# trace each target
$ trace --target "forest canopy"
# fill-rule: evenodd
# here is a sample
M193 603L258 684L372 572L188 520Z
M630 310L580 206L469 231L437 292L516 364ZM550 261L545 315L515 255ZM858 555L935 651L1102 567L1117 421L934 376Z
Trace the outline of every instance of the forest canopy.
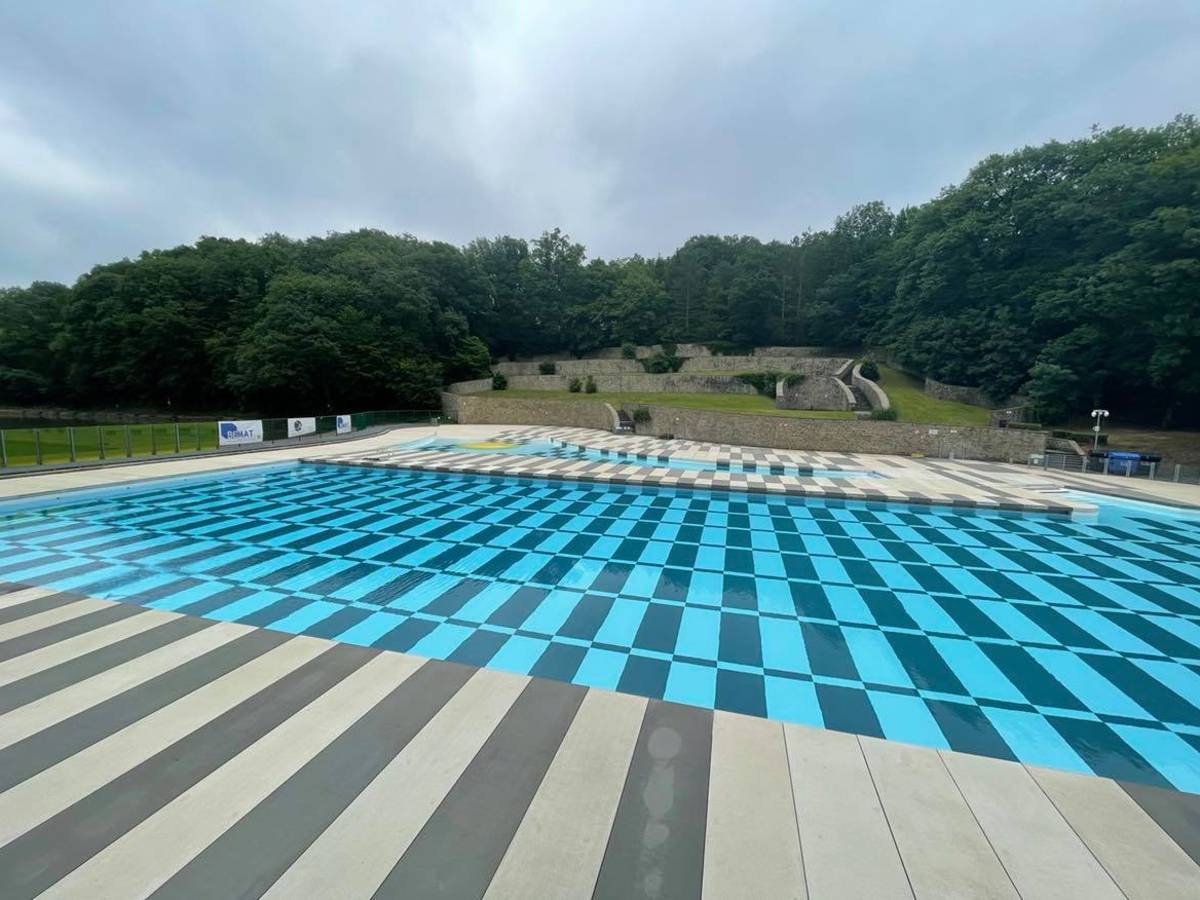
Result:
M253 242L215 237L95 267L70 286L46 282L0 290L0 403L282 412L435 406L442 383L487 374L491 358L559 352L582 354L627 342L724 342L732 346L791 344L861 350L943 381L980 387L999 403L1016 393L1035 399L1050 420L1105 404L1124 416L1174 425L1200 420L1200 123L1182 115L1161 128L1096 130L1087 138L988 156L963 181L921 205L894 211L877 201L853 207L827 230L807 231L788 241L709 235L693 236L669 257L598 260L556 228L532 240L508 236L481 238L463 247L370 229L297 240L273 233Z

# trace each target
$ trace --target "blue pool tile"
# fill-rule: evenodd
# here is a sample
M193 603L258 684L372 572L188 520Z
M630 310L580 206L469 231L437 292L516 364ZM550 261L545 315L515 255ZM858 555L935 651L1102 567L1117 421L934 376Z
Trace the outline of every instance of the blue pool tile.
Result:
M732 712L758 716L767 716L765 686L764 676L722 668L716 671L715 704L716 708Z
M667 661L634 654L627 657L623 672L617 684L617 690L625 692L658 699L662 698L671 666Z
M925 698L924 702L952 750L1003 759L1016 760L1015 754L981 708L973 702L955 702Z
M856 669L862 681L876 684L907 688L914 688L913 682L883 633L873 629L859 628L846 628L843 632Z
M669 667L669 672L662 699L674 702L713 708L716 701L717 668L710 666L704 666L680 662L676 662Z
M815 727L823 727L824 723L817 698L815 685L810 681L767 675L764 679L768 715L772 718Z
M816 683L815 690L825 728L877 737L884 736L879 720L868 698L866 691L838 685Z
M625 647L632 647L637 632L647 608L647 603L618 597L613 603L603 623L595 635L594 642Z
M949 749L950 745L943 734L924 699L918 696L874 690L868 690L867 694L884 736L889 739L918 744L929 747Z

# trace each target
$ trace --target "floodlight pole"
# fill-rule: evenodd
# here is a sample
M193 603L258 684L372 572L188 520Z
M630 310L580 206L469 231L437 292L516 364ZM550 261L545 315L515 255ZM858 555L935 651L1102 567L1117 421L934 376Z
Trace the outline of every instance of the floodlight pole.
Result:
M1098 450L1099 435L1101 431L1101 420L1109 415L1109 411L1104 409L1095 409L1091 411L1091 416L1096 422L1092 429L1094 433L1093 451Z

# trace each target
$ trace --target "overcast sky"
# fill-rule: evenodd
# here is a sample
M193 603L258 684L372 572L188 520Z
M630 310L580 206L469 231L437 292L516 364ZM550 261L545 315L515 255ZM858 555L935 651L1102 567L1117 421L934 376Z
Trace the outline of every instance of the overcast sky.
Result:
M745 233L780 239L826 225L852 204L879 198L896 207L926 200L989 152L1086 135L1092 124L1152 125L1200 108L1200 1L1012 0L769 2L432 2L119 2L14 0L0 5L0 286L50 278L69 282L93 265L213 234L252 237L275 230L299 236L370 226L463 244L478 235L534 235L557 224L600 256L667 253L694 233Z

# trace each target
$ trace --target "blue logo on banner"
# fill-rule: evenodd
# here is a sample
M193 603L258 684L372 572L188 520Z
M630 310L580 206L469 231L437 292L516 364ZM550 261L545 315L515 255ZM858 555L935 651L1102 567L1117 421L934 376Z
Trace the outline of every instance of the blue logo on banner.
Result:
M336 420L336 427L339 429L344 429L349 427L349 423L346 417L338 416Z
M243 432L239 432L234 422L220 422L220 437L227 439L234 438L246 434Z

